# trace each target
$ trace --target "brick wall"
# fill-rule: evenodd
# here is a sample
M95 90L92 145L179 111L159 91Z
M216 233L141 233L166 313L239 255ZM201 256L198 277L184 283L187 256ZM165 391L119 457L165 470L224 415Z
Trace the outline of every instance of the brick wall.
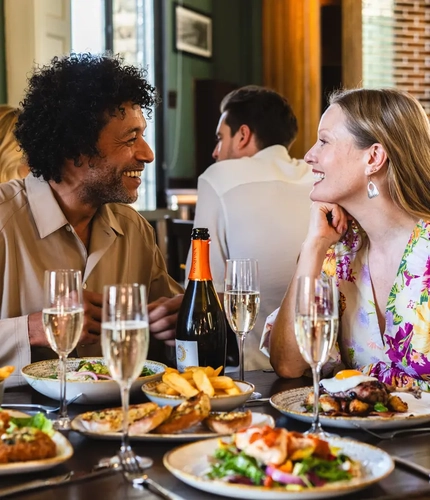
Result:
M368 87L394 87L408 91L418 98L430 117L430 0L363 0L363 86Z

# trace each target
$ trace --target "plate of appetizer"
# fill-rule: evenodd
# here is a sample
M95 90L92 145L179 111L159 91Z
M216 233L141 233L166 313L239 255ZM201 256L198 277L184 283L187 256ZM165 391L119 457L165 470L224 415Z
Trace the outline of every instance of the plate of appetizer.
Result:
M335 497L362 489L388 476L394 469L394 462L387 453L378 448L352 440L331 437L326 441L314 436L307 436L281 428L251 427L237 433L229 438L217 438L180 446L165 454L162 464L177 478L198 489L226 497L237 498L276 500L298 500Z
M129 409L129 439L140 441L186 441L211 438L217 435L227 435L252 425L273 427L275 423L272 417L268 415L249 411L223 412L211 412L209 396L201 392L192 398L188 399L176 407L166 406L160 406L153 402L131 405ZM79 415L72 420L72 429L92 438L115 440L121 439L123 415L122 408L111 408L103 410L88 412Z
M120 402L120 391L118 383L111 378L103 357L94 357L92 358L73 358L67 359L67 381L66 388L68 400L80 394L82 395L75 401L79 404L100 404L116 402ZM42 394L56 400L60 400L60 383L57 373L58 359L51 359L30 364L21 369L21 373L30 386ZM140 377L133 382L131 389L131 394L138 394L143 383L159 379L166 369L166 365L153 361L146 361Z
M395 392L392 387L380 382L376 378L365 376L356 370L344 370L336 374L333 378L321 380L319 402L321 423L326 426L356 429L357 425L367 429L375 428L386 429L411 427L430 422L430 394L415 389L410 392ZM311 386L279 392L270 398L271 405L285 415L302 421L311 423L313 419L313 406L314 402L313 391Z
M41 413L31 416L24 413L12 410L0 410L0 426L1 430L0 445L0 476L23 473L28 473L48 469L67 461L73 454L73 448L69 441L59 432L53 430L52 422Z

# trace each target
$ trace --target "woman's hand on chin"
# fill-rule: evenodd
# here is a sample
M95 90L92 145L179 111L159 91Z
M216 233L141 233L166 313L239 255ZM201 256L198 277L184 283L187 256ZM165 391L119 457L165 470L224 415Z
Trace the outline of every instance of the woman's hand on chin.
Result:
M344 209L338 205L325 202L320 202L314 201L311 206L310 223L306 240L326 244L328 249L333 244L337 243L348 227L348 221L350 217Z

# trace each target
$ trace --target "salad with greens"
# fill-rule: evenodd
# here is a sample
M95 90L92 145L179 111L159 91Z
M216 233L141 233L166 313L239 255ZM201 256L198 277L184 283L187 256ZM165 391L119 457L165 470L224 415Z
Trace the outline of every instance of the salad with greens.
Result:
M0 434L2 434L2 440L4 434L8 435L13 433L20 429L28 428L40 430L51 437L55 432L51 421L42 413L36 413L35 415L26 417L14 417L0 407Z
M305 435L280 429L252 427L236 434L230 443L219 439L219 445L213 456L209 457L211 465L206 474L206 478L221 480L226 482L275 488L284 488L288 491L299 491L310 488L321 487L327 484L342 481L348 481L361 475L360 464L338 450L330 446L328 442L311 435Z
M66 376L67 380L74 381L97 380L111 380L112 378L106 365L102 362L98 361L81 360L76 371L67 372ZM139 376L140 377L144 377L155 374L156 372L148 367L144 366ZM59 378L57 373L54 373L49 378L55 379Z
M51 437L55 433L53 426L52 421L45 416L43 413L38 413L30 417L15 417L11 416L9 420L9 426L3 431L7 434L11 434L18 429L27 428L34 428L39 430Z

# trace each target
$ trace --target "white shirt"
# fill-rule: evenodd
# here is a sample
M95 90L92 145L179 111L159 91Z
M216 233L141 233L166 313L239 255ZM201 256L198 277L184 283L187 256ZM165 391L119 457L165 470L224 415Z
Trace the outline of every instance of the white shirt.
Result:
M245 370L270 368L269 359L258 349L266 317L279 306L292 277L300 250L308 229L310 201L309 196L314 180L310 167L302 160L291 159L286 148L278 144L260 151L252 157L221 161L212 165L198 179L198 198L194 223L194 227L208 227L211 239L210 262L214 284L217 291L223 293L224 283L225 260L231 258L254 258L258 260L260 276L260 311L255 327L245 341ZM189 252L187 263L187 277L189 272L191 256Z

